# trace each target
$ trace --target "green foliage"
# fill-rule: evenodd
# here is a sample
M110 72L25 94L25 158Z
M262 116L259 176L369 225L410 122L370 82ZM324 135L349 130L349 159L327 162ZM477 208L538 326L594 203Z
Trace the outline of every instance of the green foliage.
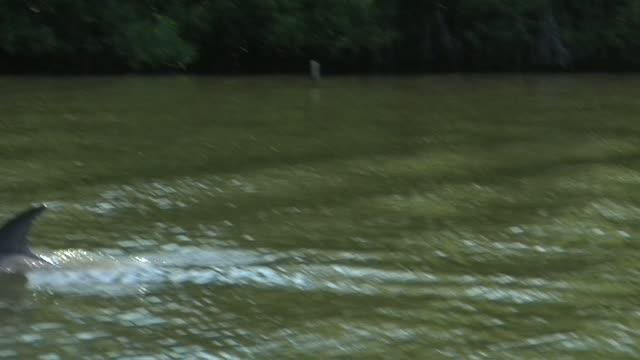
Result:
M123 26L114 36L113 45L118 53L132 68L137 69L144 67L157 68L155 67L183 68L194 60L197 54L193 45L187 42L180 36L176 22L166 16L156 15L154 19L131 22Z
M15 4L9 2L4 5L9 9L1 9L6 11L0 11L0 50L11 55L35 55L44 54L56 48L56 38L51 28L46 25L39 22L38 17L39 9L31 6L25 6L16 8Z
M6 72L14 69L93 72L121 70L162 71L171 69L205 71L274 71L303 70L311 57L329 65L331 69L400 70L428 71L433 70L631 69L640 68L640 0L283 0L102 0L99 6L89 0L3 0L0 4L0 64Z

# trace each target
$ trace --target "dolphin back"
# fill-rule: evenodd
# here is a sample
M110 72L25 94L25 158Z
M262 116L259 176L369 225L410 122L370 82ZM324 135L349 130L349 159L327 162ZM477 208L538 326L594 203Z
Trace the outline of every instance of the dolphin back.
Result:
M29 255L34 256L29 247L29 240L28 238L31 227L40 214L46 209L46 205L43 204L25 211L9 221L0 229L0 255L16 254Z

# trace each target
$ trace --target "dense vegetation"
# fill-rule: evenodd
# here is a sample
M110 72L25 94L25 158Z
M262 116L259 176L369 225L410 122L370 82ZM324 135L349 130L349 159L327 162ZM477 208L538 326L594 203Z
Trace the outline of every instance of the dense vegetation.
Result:
M162 71L242 72L263 71L303 71L309 58L315 58L334 71L435 71L466 70L479 71L524 70L640 70L640 0L241 0L1 0L0 5L0 72L40 71L65 72Z

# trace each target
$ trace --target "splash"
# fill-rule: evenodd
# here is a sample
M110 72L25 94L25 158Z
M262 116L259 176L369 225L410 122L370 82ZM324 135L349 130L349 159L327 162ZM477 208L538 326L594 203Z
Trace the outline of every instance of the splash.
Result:
M445 296L451 299L485 299L491 301L510 303L545 303L561 301L566 284L538 278L523 279L507 278L503 276L477 276L442 274L404 270L383 270L355 264L349 265L301 263L290 262L292 256L298 258L302 255L282 253L278 256L269 253L234 250L222 250L174 246L172 251L165 251L132 255L88 252L77 250L70 250L53 253L47 259L61 267L56 271L35 271L27 274L29 287L36 291L85 295L122 296L148 293L164 287L192 284L204 286L242 286L285 289L287 290L375 296ZM338 252L326 255L338 263L341 257L353 259L349 254ZM506 291L502 288L508 283L512 288Z

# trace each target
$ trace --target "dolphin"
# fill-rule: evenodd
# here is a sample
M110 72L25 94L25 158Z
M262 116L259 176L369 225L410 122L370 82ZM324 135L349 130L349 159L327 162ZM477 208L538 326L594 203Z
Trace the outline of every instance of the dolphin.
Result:
M5 224L0 230L0 274L25 273L32 270L54 267L54 265L33 253L29 247L29 233L31 228L35 221L47 208L46 204L42 204L25 211L16 216Z

